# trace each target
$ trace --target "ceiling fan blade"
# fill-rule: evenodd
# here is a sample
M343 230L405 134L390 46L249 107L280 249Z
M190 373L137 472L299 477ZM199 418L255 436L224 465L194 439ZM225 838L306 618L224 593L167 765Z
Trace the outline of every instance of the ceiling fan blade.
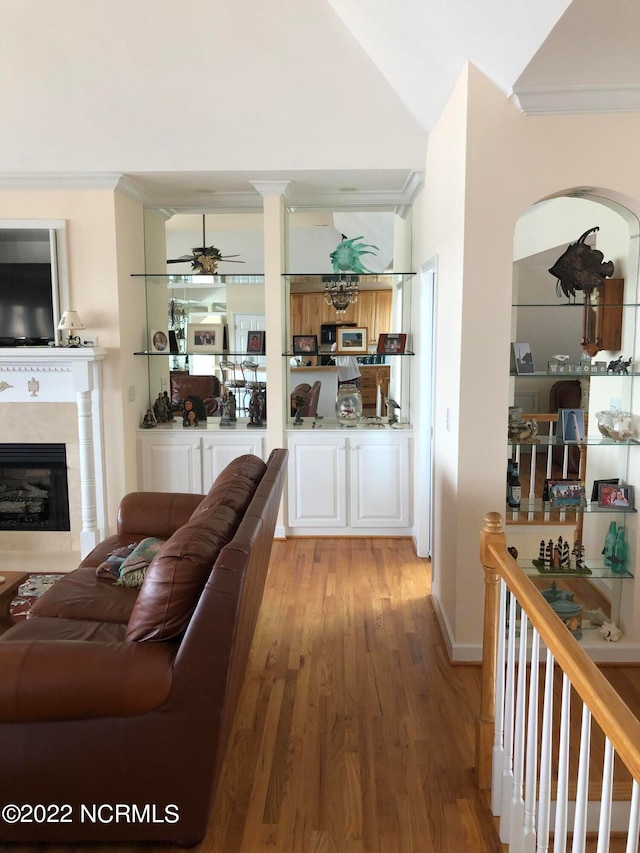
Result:
M193 256L189 255L188 256L184 256L176 259L167 259L166 262L168 264L178 263L182 263L190 261L193 259Z

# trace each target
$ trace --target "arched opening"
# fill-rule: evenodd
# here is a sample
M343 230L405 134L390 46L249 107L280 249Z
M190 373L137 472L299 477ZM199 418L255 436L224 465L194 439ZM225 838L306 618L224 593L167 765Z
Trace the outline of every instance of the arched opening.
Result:
M508 541L517 547L521 564L536 577L536 584L545 589L558 580L547 566L542 576L538 568L549 543L565 542L582 547L584 563L591 573L572 577L570 585L575 598L589 613L600 599L608 616L620 626L629 640L638 632L633 578L638 544L637 513L612 511L599 501L599 481L610 480L627 487L632 498L635 485L640 483L638 395L640 374L637 329L640 224L636 215L608 194L588 188L564 192L536 203L523 213L515 227L511 339L513 343L510 397L512 419L533 420L539 430L538 441L511 435L511 460L517 458L522 487L521 507L507 511ZM620 282L619 287L599 290L586 307L583 292L567 297L548 270L583 233L597 226L599 230L589 234L585 241L614 264L609 280ZM600 312L606 307L613 332L593 356L584 351L585 318L595 302ZM581 485L583 499L580 507L562 511L550 501L549 482L575 481ZM597 424L600 412L630 413L633 438L621 441L602 434ZM606 562L602 547L612 523L623 532L628 551L624 567ZM563 413L575 409L586 425L577 440L563 433ZM525 372L516 365L515 355L526 351L532 355ZM610 365L618 359L629 360L628 373L611 371ZM583 632L585 645L597 635L587 618ZM558 418L547 427L546 417L554 415Z

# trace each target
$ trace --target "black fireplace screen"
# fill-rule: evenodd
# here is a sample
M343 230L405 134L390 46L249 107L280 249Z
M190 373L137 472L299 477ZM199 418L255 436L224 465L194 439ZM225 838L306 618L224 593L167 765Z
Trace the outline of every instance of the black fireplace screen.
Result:
M42 530L53 531L70 530L66 451L65 444L0 444L0 530Z

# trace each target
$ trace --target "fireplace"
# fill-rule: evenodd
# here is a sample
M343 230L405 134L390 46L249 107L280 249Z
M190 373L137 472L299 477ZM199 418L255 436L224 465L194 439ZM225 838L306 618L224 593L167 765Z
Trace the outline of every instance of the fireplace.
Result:
M0 530L41 531L70 531L70 521L68 491L66 449L65 444L0 444Z

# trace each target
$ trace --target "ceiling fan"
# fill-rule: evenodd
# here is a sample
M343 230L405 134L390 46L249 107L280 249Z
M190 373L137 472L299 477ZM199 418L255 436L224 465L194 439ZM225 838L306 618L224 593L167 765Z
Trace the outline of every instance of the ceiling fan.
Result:
M239 255L223 256L218 248L214 246L206 247L205 230L205 216L203 213L202 220L202 246L192 248L192 255L184 255L176 259L168 259L167 264L183 263L189 261L193 270L200 274L206 274L211 275L217 272L218 263L222 261L233 263L245 263L241 260L232 260Z

